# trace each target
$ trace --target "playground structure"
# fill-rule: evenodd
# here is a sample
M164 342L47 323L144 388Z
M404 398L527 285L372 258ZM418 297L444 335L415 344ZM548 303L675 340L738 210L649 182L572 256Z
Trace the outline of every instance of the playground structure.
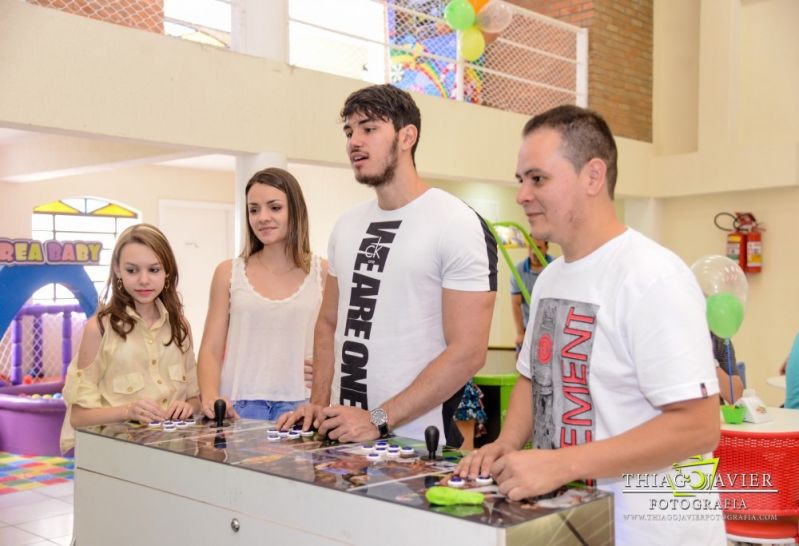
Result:
M60 398L65 372L78 346L83 325L85 321L85 314L78 304L65 305L26 305L17 314L0 342L0 379L5 385L0 388L0 451L22 454L59 455L58 440L65 411L64 401Z
M0 343L0 387L8 385L15 386L35 380L42 382L60 380L65 374L73 354L73 349L77 344L85 315L80 306L75 303L65 305L26 305L18 312ZM54 335L45 336L45 331L56 334L59 327L60 321L61 339L59 344L53 340ZM56 352L60 345L60 357ZM23 365L27 360L28 366Z
M509 254L507 249L518 248L526 248L533 251L544 268L548 263L545 257L524 228L517 223L508 221L501 221L499 222L488 223L489 228L510 271L515 280L525 302L530 305L531 297L529 292L519 273L513 260Z
M0 345L0 450L17 454L59 455L59 436L66 408L60 395L66 370L78 346L85 318L96 313L97 293L83 266L84 264L15 263L0 267L0 292L3 296L0 306L0 332L4 332ZM32 305L26 304L38 289L50 283L59 283L68 288L78 300L78 304L56 305Z

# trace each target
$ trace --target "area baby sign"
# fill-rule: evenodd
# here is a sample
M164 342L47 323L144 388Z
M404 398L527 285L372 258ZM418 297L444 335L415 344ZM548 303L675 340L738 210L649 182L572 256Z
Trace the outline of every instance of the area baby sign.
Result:
M30 239L14 239L0 238L0 265L25 265L58 264L95 265L99 263L99 256L102 249L102 243L94 241L63 241L49 240L44 242Z

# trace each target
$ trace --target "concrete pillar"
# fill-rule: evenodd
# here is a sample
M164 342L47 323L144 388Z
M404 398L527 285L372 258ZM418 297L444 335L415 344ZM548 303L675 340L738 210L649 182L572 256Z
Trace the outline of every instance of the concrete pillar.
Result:
M288 0L239 0L232 4L232 23L231 48L236 51L277 61L288 63L289 53L288 26ZM247 220L245 188L247 183L254 173L265 168L274 167L287 168L287 157L282 153L270 150L262 153L236 157L235 232L235 247L239 252L242 247Z

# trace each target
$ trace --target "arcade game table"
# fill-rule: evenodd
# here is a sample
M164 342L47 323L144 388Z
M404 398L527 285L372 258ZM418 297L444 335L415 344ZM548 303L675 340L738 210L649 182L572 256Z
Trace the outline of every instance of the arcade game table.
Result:
M513 502L502 496L491 482L457 484L485 494L481 505L434 506L427 501L425 493L431 486L448 486L460 452L443 447L432 461L424 442L396 437L379 446L376 442L340 444L315 436L277 434L272 423L242 419L219 426L201 422L172 427L126 423L81 428L76 432L75 537L77 546L92 545L193 544L226 545L272 544L359 545L455 544L465 546L541 544L576 545L613 545L613 495L592 488L572 487L522 502Z

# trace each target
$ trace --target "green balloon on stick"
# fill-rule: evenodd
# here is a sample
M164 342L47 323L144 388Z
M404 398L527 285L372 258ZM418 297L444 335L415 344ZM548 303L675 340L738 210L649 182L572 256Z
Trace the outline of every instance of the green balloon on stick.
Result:
M706 314L709 327L712 332L721 338L725 339L729 339L737 332L741 325L743 320L743 305L739 298L729 292L721 292L707 296L706 307Z

